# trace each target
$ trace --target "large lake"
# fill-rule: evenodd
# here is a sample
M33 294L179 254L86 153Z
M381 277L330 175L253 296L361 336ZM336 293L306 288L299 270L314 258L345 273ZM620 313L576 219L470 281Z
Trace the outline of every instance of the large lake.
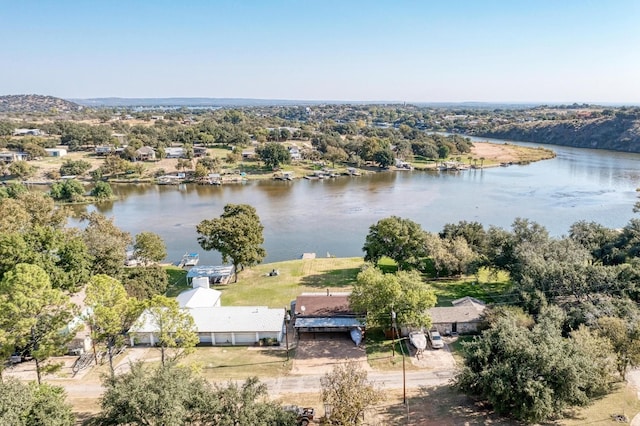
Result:
M557 153L557 158L522 166L499 167L458 172L420 172L416 171L384 172L364 176L312 181L301 179L291 182L266 181L226 185L220 187L189 185L178 186L132 185L118 185L113 187L120 200L91 207L115 219L116 225L134 235L143 231L151 231L161 235L167 244L169 261L178 261L186 251L199 251L202 265L221 263L218 252L204 252L197 243L196 225L202 220L218 217L227 203L246 203L255 207L265 228L264 233L267 262L293 259L305 252L315 252L319 256L361 256L363 244L370 225L393 214L419 222L426 231L439 232L445 224L463 220L509 228L515 217L526 217L543 225L554 235L567 234L570 224L583 219L615 228L623 227L634 215L632 208L637 196L636 189L640 184L640 155L554 146L547 146Z

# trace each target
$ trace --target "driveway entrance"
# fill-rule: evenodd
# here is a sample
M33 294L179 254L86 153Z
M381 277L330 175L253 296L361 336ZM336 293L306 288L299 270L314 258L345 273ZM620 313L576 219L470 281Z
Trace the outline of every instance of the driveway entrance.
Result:
M332 370L335 365L350 362L357 362L361 368L370 371L365 352L364 345L357 347L351 339L349 333L334 333L301 333L297 345L295 357L293 363L291 374L308 375L319 374L323 374Z

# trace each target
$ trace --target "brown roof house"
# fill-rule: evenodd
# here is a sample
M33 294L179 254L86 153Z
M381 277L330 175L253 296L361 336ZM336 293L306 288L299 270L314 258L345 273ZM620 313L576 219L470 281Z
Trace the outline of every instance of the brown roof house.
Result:
M292 303L292 307L294 326L300 338L303 338L305 333L348 333L353 329L359 328L364 330L364 324L358 319L358 315L351 309L349 302L349 297L350 293L332 293L328 290L327 293L303 293Z
M428 310L432 320L432 327L438 330L441 334L446 335L453 333L473 333L478 331L478 327L482 321L482 315L486 307L485 303L472 297L467 296L462 298L454 300L451 307L435 307Z
M156 155L155 150L151 147L147 146L143 146L135 151L136 159L136 160L141 161L152 161L156 159Z

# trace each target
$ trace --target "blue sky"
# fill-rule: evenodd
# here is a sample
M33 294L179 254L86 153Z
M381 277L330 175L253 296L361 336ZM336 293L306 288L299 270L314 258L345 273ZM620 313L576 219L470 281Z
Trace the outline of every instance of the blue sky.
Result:
M316 100L377 100L419 102L590 102L640 104L640 1L539 0L397 1L320 0L226 1L103 0L64 1L0 0L0 94L38 93L68 98L109 97L217 97Z

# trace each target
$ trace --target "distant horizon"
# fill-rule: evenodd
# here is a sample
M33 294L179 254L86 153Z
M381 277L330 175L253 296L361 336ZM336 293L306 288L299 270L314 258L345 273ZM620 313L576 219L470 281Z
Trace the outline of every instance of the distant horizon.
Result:
M94 101L98 106L103 101L119 101L126 102L143 101L148 102L159 101L163 103L174 101L181 103L188 101L197 101L201 103L219 101L229 101L258 102L262 104L268 104L269 102L295 104L293 103L308 104L356 104L360 105L375 104L381 104L398 105L402 104L413 105L439 105L490 106L499 105L522 106L558 106L585 105L594 106L631 107L640 106L640 102L636 103L608 102L528 102L486 101L416 101L412 102L399 100L347 100L325 99L296 99L274 98L233 97L183 96L161 97L127 97L111 96L82 98L62 97L32 93L3 94L1 96L49 96L77 103Z
M12 66L0 67L0 93L45 93L65 99L128 98L197 98L316 101L378 103L443 103L640 105L640 55L636 54L640 39L640 2L633 0L610 2L576 0L523 2L491 0L453 2L402 0L386 2L323 0L220 1L195 0L185 3L157 0L95 2L40 0L24 0L4 3L0 20L0 38L6 40L4 54Z

